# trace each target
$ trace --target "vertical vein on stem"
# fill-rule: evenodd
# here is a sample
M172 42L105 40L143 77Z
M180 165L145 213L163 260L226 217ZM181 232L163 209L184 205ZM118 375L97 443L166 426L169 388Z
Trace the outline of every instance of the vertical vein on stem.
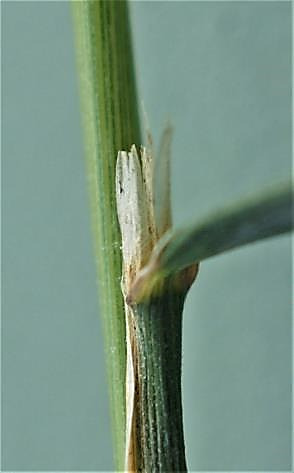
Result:
M123 302L120 288L121 262L120 244L121 240L116 213L115 190L115 166L118 149L128 149L134 143L141 144L136 91L128 10L128 6L126 0L73 0L72 5L74 19L77 59L80 84L82 114L85 138L87 170L90 194L92 224L99 280L99 291L105 337L105 347L109 382L110 408L112 416L114 450L117 469L122 470L124 465L125 431L125 363L126 350L125 337L125 320Z

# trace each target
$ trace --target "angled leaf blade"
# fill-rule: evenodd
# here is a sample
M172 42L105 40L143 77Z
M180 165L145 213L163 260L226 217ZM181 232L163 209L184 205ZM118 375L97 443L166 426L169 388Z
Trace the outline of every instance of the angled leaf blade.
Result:
M229 208L219 211L201 222L179 230L162 238L153 256L157 261L156 267L165 273L173 272L216 255L253 242L291 231L293 227L293 190L290 183L274 190L236 204Z

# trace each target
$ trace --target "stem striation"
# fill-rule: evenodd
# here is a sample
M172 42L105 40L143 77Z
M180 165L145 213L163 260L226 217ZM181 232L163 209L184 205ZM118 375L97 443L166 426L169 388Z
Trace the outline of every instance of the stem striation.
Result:
M87 170L90 194L92 223L99 279L99 291L105 337L105 347L109 382L110 408L112 416L114 450L117 470L123 470L125 441L125 369L126 363L125 320L123 302L120 286L121 268L121 239L116 212L115 185L115 169L117 153L119 149L129 149L133 143L141 144L129 20L127 1L99 0L80 0L72 2L76 42L76 47L81 96L82 114L85 138Z
M136 376L135 409L134 415L136 424L137 448L137 470L141 472L187 472L183 428L181 390L182 325L182 316L186 290L179 291L175 290L174 277L166 280L160 294L133 308L133 322L136 335L135 341L137 358L136 362L137 370Z

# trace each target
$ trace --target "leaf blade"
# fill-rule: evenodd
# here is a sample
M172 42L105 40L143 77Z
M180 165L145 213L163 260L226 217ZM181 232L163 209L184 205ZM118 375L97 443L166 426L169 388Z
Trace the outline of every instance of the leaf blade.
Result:
M206 259L253 242L291 231L293 227L293 190L291 184L287 183L273 190L272 189L213 214L201 222L179 230L167 232L159 241L153 251L148 263L138 274L132 286L130 293L130 299L137 302L146 298L163 279L171 274L196 265Z
M293 191L291 185L287 184L272 191L267 192L218 212L210 217L185 229L181 229L165 237L159 242L157 250L158 267L161 271L168 272L176 271L195 263L216 255L250 243L284 233L291 231L293 227Z

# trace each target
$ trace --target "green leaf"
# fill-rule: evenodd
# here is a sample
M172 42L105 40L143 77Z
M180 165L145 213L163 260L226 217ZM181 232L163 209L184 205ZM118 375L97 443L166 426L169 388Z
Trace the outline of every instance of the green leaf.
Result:
M219 211L202 221L163 237L156 248L154 256L157 261L157 268L166 273L176 271L195 263L224 252L253 242L291 231L293 227L293 214L292 210L293 196L292 185L288 184L272 190Z
M293 192L290 182L246 200L236 203L228 208L222 209L200 222L179 230L167 232L159 241L155 247L148 263L138 274L131 288L130 299L137 302L147 298L156 286L160 287L161 282L164 277L200 262L208 258L247 244L291 231L293 227ZM192 282L187 281L188 285Z

